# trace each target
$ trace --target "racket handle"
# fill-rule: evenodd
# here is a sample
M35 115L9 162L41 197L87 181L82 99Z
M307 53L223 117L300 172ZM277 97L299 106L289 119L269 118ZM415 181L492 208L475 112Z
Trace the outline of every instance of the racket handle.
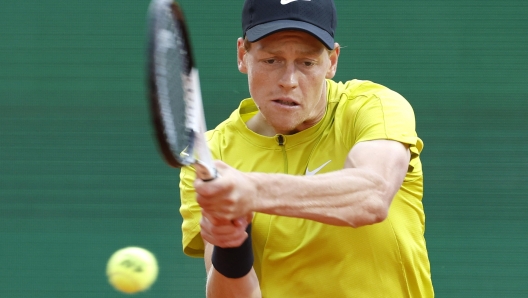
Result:
M197 177L204 181L210 181L215 179L218 175L216 169L213 167L211 167L199 162L198 162L194 164L194 169L195 167Z

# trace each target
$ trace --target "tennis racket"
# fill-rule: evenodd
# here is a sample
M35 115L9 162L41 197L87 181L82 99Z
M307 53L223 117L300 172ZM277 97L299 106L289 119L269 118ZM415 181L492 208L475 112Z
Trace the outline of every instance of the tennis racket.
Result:
M205 181L214 179L217 175L211 154L207 146L204 135L206 127L202 101L198 71L194 63L189 36L183 13L179 5L172 0L152 0L149 7L148 16L148 86L151 115L158 145L162 155L167 163L173 167L180 168L184 166L193 165L196 170L197 177Z

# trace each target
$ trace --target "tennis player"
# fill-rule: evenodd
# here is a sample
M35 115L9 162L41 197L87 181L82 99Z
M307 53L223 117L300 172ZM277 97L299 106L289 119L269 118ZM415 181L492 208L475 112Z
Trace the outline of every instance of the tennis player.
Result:
M340 47L334 40L337 18L333 0L245 0L242 17L243 36L237 40L238 70L247 75L251 98L244 99L228 119L206 134L219 171L219 177L212 181L195 180L194 170L189 166L181 171L181 206L184 252L190 256L204 257L207 274L207 297L318 297L434 297L424 233L425 217L422 203L423 189L422 167L419 157L424 144L415 131L415 119L412 107L401 95L381 85L369 81L353 80L342 83L332 81L337 69Z

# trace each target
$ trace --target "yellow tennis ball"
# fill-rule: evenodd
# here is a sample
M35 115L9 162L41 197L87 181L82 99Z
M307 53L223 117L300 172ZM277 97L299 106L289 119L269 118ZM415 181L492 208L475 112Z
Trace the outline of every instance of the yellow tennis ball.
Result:
M155 256L149 251L139 247L126 247L115 252L110 258L107 264L107 268L106 272L110 283L115 289L122 292L131 294L146 290L155 282L158 274L158 265Z

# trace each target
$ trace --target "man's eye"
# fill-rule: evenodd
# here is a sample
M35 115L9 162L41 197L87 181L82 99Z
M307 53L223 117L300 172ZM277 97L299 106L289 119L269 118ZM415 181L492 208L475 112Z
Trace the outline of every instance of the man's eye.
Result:
M276 59L268 59L264 61L266 64L274 64L276 61Z
M306 66L313 66L315 63L312 61L306 61L302 63Z

